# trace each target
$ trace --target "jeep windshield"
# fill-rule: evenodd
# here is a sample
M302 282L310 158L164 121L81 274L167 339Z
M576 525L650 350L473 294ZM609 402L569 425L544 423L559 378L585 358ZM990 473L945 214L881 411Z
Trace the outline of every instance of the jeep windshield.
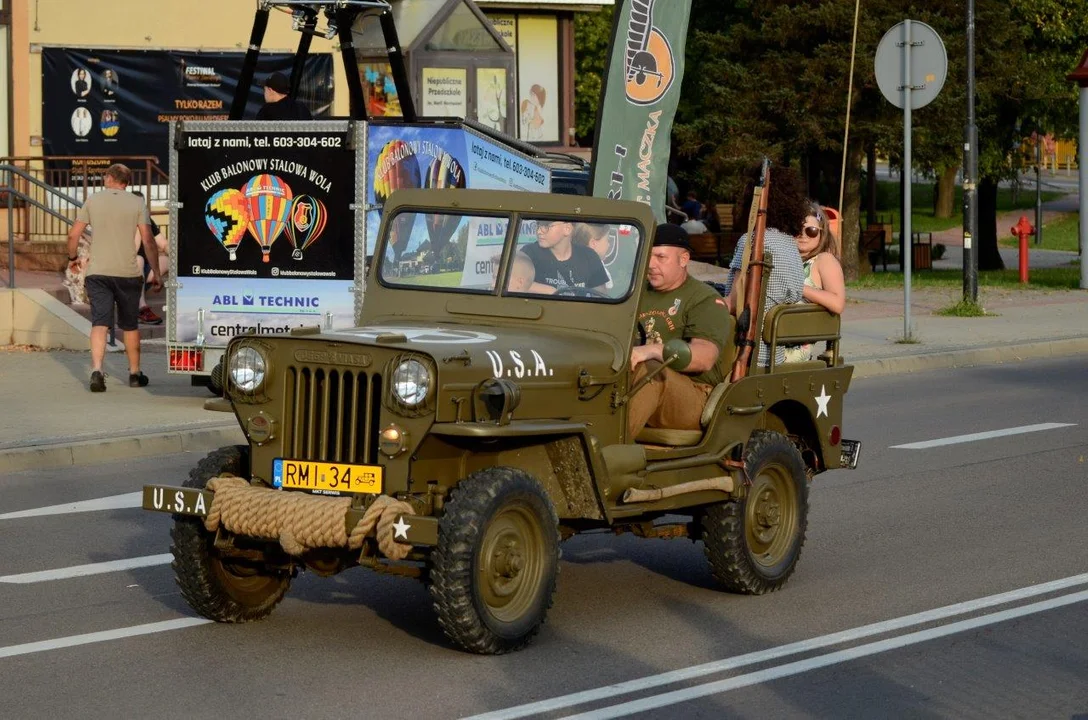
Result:
M388 236L380 269L380 280L386 286L449 292L524 297L553 300L586 300L596 302L622 302L634 288L635 268L646 233L639 226L608 221L593 222L591 218L508 214L469 214L446 211L403 210L388 223Z

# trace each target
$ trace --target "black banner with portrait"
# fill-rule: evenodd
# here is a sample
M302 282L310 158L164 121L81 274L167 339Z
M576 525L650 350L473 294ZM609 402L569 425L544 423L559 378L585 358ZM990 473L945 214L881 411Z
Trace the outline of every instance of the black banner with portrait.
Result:
M301 123L290 131L191 131L180 125L177 162L178 194L178 276L231 278L271 278L307 280L353 280L355 272L354 236L355 156L349 130L314 129L328 124Z
M110 156L155 155L164 169L169 163L168 140L170 120L227 120L244 59L243 52L192 52L153 50L84 50L45 47L42 51L43 145L45 155ZM329 53L308 56L297 99L309 107L315 118L331 117L333 90L333 62ZM255 72L255 86L272 71L290 74L294 55L285 53L262 53ZM245 118L253 118L263 103L263 90L256 86L251 89Z

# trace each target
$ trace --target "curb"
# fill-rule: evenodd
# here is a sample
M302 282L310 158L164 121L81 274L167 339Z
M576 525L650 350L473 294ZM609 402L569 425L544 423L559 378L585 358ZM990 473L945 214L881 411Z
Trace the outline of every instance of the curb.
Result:
M39 469L48 469L185 452L207 452L226 445L246 443L245 437L237 424L216 428L135 435L56 445L41 445L0 451L0 474Z
M54 445L41 445L0 450L0 474L39 469L46 469L187 452L207 452L226 445L246 443L245 436L235 423L218 428L209 428L117 437ZM1000 364L1027 360L1063 357L1088 353L1088 336L1009 345L1000 347L988 347L896 357L859 360L853 363L855 380L866 378L969 366Z
M861 360L853 363L854 368L853 379L859 379L897 374L902 374L960 367L1009 363L1027 360L1063 357L1088 353L1088 336L1008 345L999 347L988 347L875 359Z

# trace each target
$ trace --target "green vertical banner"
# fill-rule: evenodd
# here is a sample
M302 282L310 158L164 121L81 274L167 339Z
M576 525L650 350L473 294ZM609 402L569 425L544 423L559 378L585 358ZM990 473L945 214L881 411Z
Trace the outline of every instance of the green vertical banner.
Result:
M672 125L680 95L691 0L618 0L606 83L600 105L593 156L593 195L613 199L635 200L650 205L659 222L665 222L665 201Z

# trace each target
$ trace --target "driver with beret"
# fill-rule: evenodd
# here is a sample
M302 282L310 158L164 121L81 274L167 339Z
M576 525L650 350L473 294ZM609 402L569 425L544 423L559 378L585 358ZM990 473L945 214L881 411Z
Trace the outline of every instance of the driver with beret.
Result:
M643 294L638 315L638 323L645 336L645 343L634 347L631 355L632 385L663 362L663 345L673 338L681 338L690 345L692 358L688 367L670 366L641 388L628 403L628 439L633 440L644 427L695 430L701 429L700 418L707 399L714 386L724 381L718 360L731 325L731 318L724 299L711 287L687 274L692 252L687 231L676 225L667 223L657 226L648 272L648 288Z

